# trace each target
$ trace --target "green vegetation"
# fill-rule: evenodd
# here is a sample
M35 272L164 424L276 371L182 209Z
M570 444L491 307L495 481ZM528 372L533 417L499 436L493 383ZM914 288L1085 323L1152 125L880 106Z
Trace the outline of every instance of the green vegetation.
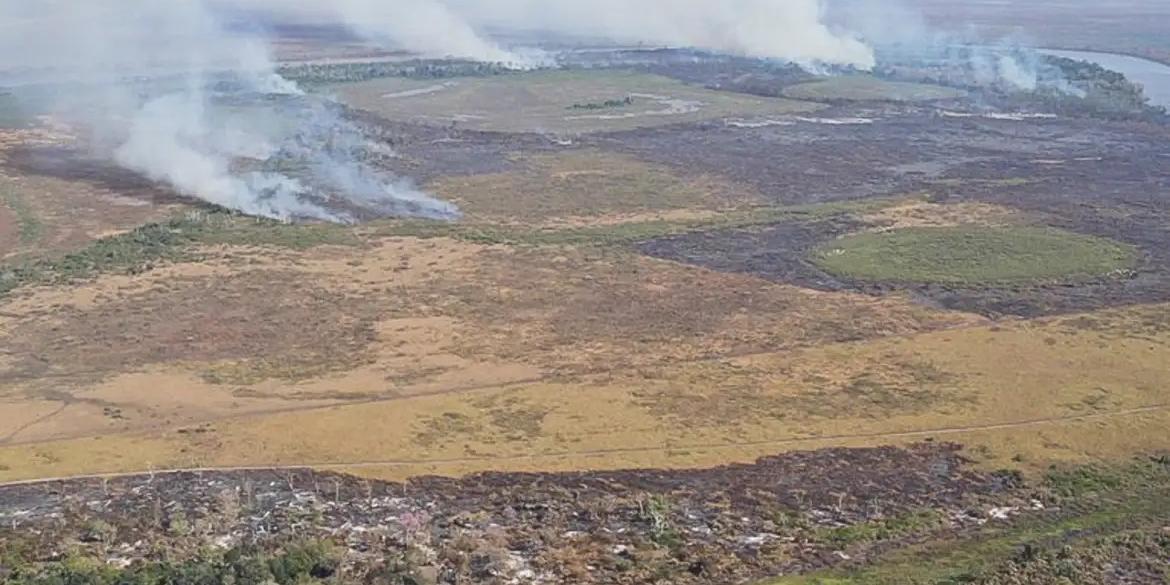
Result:
M1077 280L1102 276L1131 268L1137 260L1137 252L1129 246L1100 238L1053 229L1032 227L988 227L963 226L907 228L888 232L855 234L819 246L811 254L812 261L828 272L859 280L922 283L976 284L987 283L1017 283Z
M1129 467L1120 468L1115 466L1097 465L1051 469L1045 478L1045 486L1057 499L1066 500L1081 498L1109 496L1113 492L1153 489L1164 485L1170 472L1170 456L1150 458Z
M24 285L70 283L93 278L102 274L141 274L160 264L197 260L192 250L199 246L227 245L287 248L301 250L323 245L359 245L361 241L351 227L333 224L289 224L219 211L207 212L189 212L166 222L145 225L129 232L98 240L80 251L57 258L30 260L14 266L0 267L0 296ZM712 218L680 221L657 220L597 226L540 229L517 226L411 220L395 220L363 228L374 236L434 238L447 237L475 243L514 245L579 245L620 246L658 237L715 229L740 229L766 225L787 220L809 220L874 210L898 203L899 199L873 199L855 202L750 209L723 214Z
M660 494L639 500L639 514L643 521L649 524L651 540L656 544L665 548L674 549L683 546L683 539L671 521L671 505L668 499Z
M327 224L295 225L246 217L226 212L190 212L167 222L148 224L126 233L102 239L79 251L59 258L30 260L15 266L0 267L0 295L22 286L32 284L62 284L87 279L106 273L136 274L148 271L158 264L192 259L191 248L197 245L226 245L263 246L302 249L324 244L351 245L358 243L351 231L343 226Z
M815 541L828 542L841 547L853 544L879 542L931 531L944 525L944 519L939 512L929 509L923 509L876 520L833 528L821 528L815 530Z
M1044 56L1045 64L1056 69L1059 73L1059 79L1078 90L1081 95L1072 95L1066 91L1048 91L1034 97L1049 101L1052 108L1062 111L1087 106L1093 110L1105 113L1142 113L1148 110L1161 110L1148 106L1148 98L1140 85L1133 82L1124 75L1091 62L1053 56Z
M607 100L603 102L575 103L566 109L579 110L595 110L620 108L632 105L634 102L632 96L628 96L623 99L615 100Z
M852 75L835 77L799 84L786 88L783 92L784 96L793 99L820 101L877 101L914 102L931 101L961 98L965 95L964 91L944 86L915 83L888 81L865 75Z
M1010 523L995 522L967 537L937 540L895 551L869 567L853 571L791 576L770 581L763 585L952 585L962 583L993 585L1012 583L1101 583L1108 570L1119 568L1124 558L1143 570L1170 571L1170 537L1159 531L1170 518L1170 458L1153 458L1123 467L1091 467L1052 471L1042 487L1053 510L1030 514Z
M19 239L22 244L31 244L39 239L43 231L43 225L36 214L23 198L16 192L8 188L0 189L0 202L7 206L16 215ZM0 126L4 125L0 121Z
M372 113L391 121L408 121L447 125L455 120L462 129L561 135L632 129L730 117L775 116L810 112L822 109L824 105L786 99L756 97L704 88L662 76L621 70L540 70L511 75L466 77L438 88L435 81L397 77L334 85L330 88L345 105ZM566 105L600 103L618 96L654 96L623 105L622 115L603 115L599 112L567 111Z
M330 543L310 541L287 546L280 552L269 554L257 550L235 549L222 553L207 552L196 558L178 561L167 560L136 563L126 568L117 568L89 558L72 558L42 565L36 564L6 565L0 568L8 573L0 573L4 583L11 585L216 585L230 583L237 585L300 585L323 582L335 576L339 565L338 556Z
M336 63L291 65L280 68L279 73L287 79L309 86L336 83L357 82L380 78L397 77L412 79L437 79L457 77L481 77L507 74L516 71L502 64L467 61L433 60L397 61L365 63Z

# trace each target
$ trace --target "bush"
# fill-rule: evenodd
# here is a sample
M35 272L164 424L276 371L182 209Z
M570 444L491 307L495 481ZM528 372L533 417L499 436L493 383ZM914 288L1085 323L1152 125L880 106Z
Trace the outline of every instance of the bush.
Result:
M162 561L137 563L124 569L107 566L92 559L74 558L38 566L26 565L17 568L3 580L9 585L265 585L275 582L281 585L298 585L328 579L337 573L339 562L332 546L328 542L310 541L287 546L282 553L270 555L256 549L234 549L225 553L174 562Z

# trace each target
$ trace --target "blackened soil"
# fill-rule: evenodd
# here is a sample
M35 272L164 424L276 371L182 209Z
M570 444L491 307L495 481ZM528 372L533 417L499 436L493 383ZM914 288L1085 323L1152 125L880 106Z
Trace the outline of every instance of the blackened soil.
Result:
M928 509L944 521L933 529L960 530L986 520L981 509L1016 498L1019 487L1011 477L969 471L954 445L924 444L910 448L833 449L766 457L754 463L688 471L639 470L599 473L525 474L489 473L460 479L422 478L403 484L369 481L347 476L303 471L163 474L104 480L76 480L0 488L0 543L31 539L42 560L55 558L74 545L115 552L122 559L148 558L167 546L172 554L208 544L274 546L291 538L330 538L348 546L353 574L361 574L360 558L398 554L410 547L425 547L441 583L501 582L529 570L550 582L631 583L651 579L674 583L728 583L842 563L843 557L833 553L842 545L818 537L822 530ZM86 539L94 525L107 526L103 544Z
M824 273L806 259L811 248L863 226L844 219L799 223L783 223L757 230L696 233L643 242L639 249L647 255L824 290L853 290L876 294L906 290L935 305L993 316L1006 315L1027 317L1093 310L1113 306L1170 301L1170 127L1153 124L1083 120L1008 121L935 118L930 125L914 115L845 130L839 127L803 128L792 138L790 126L748 131L733 139L725 132L714 132L672 149L651 147L649 135L622 144L624 148L636 148L642 156L674 159L693 171L726 164L723 172L756 186L777 202L798 203L928 192L937 203L986 202L1016 209L1037 223L1132 244L1142 252L1138 266L1131 272L1088 282L1016 285L930 285L852 281ZM715 143L734 140L731 149ZM770 167L763 158L775 159Z

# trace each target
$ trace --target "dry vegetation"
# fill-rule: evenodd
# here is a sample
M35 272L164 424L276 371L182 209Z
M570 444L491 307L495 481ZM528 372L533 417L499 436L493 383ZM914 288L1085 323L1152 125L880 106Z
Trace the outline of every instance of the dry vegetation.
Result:
M0 450L0 462L8 478L191 465L291 465L307 462L381 476L472 470L694 465L799 447L884 443L946 437L967 443L970 454L990 466L1042 467L1050 460L1074 460L1168 447L1164 434L1152 430L1167 420L1159 389L1170 348L1164 305L1010 325L986 325L875 340L830 344L800 350L623 368L566 378L473 389L448 388L413 397L384 395L379 401L326 409L315 408L239 418L239 407L209 412L210 425L112 435L98 439L17 445ZM143 399L124 376L115 387L91 393L122 401L127 414ZM635 360L664 359L649 344ZM351 378L337 378L333 386L361 388ZM208 387L188 381L190 391L204 393ZM1127 432L1153 424L1149 433ZM594 340L593 346L604 352L608 344Z
M121 190L99 182L71 181L26 173L12 166L11 157L20 155L19 150L34 147L49 148L72 141L72 137L62 131L39 128L18 130L0 128L0 259L7 263L29 257L74 251L99 238L130 229L147 222L160 220L174 213L184 206L175 200L159 202L157 194L133 189Z
M764 206L763 186L700 169L690 172L610 147L601 139L593 147L519 152L498 169L441 176L429 188L460 203L469 219L455 226L388 221L360 227L282 226L232 218L190 219L84 247L92 239L171 212L178 203L141 198L120 207L92 195L116 187L83 177L11 176L1 219L11 251L83 251L71 261L32 265L0 300L0 480L194 466L317 465L378 477L485 470L554 470L711 465L794 449L956 439L984 466L1040 470L1052 461L1079 461L1168 448L1166 403L1158 393L1170 355L1169 306L1155 302L1031 320L999 320L932 305L914 292L827 290L756 273L805 258L756 244L774 238L813 243L826 234L963 227L1008 228L1045 223L1051 216L995 203L933 199L924 194L785 208ZM385 116L424 116L476 107L492 109L459 124L559 132L616 129L729 115L771 115L814 106L707 91L659 78L612 72L533 75L523 84L501 79L462 80L431 93L381 97L426 88L406 80L382 80L340 89L352 99L377 99ZM687 234L713 255L735 252L708 246L729 234L743 236L746 269L708 268L645 256L634 243ZM572 108L643 92L705 103L699 112L646 116L639 97L619 107ZM944 183L938 189L1026 189L1034 184L1016 179ZM797 145L824 142L804 135L830 129L758 129ZM533 101L523 120L513 118L517 93ZM633 117L566 122L566 116L627 114ZM726 133L744 151L756 148L746 135ZM854 151L832 144L842 157Z
M819 106L806 102L731 94L694 87L664 77L616 71L585 71L581 72L541 72L524 74L521 82L514 76L427 81L403 79L381 79L337 86L335 90L348 105L399 121L418 121L487 131L570 134L628 129L713 119L728 116L757 116L793 114L816 110ZM628 98L633 102L623 107L592 109L589 105Z
M834 102L841 101L870 101L921 102L958 99L965 95L964 91L937 85L888 81L865 75L841 76L799 84L786 88L783 93L787 98L802 100Z
M632 157L597 151L584 150L537 156L519 161L521 169L506 172L440 179L430 186L434 192L459 204L469 219L503 223L593 224L620 221L643 221L654 218L702 217L718 211L760 203L759 196L746 187L739 186L708 176L682 178L663 167L642 162Z

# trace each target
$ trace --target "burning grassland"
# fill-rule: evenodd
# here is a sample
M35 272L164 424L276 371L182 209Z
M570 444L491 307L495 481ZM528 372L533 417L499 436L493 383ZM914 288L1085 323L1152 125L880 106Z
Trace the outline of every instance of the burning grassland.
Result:
M1115 461L1170 448L1163 384L1170 353L1166 127L1128 81L1091 66L969 50L958 67L912 58L910 63L828 77L784 63L686 50L578 51L546 64L563 70L515 71L507 64L428 59L347 45L347 63L307 63L281 70L184 1L191 26L177 26L164 6L141 6L159 17L160 63L28 87L54 115L0 137L0 481L129 471L140 475L0 487L0 578L35 585L62 578L133 581L156 575L214 575L210 581L335 579L384 583L745 582L775 575L864 584L959 576L992 584L1074 561L1091 576L1110 570L1093 559L1116 552L1115 575L1152 575L1166 509L1165 460L1147 459L1133 468L1085 467L1024 486L1057 464ZM534 59L471 33L457 50ZM0 94L0 117L21 111ZM473 28L474 15L446 14ZM1056 541L1069 551L1036 553Z
M746 250L727 245L737 237L768 239L752 270L804 265L808 250L836 234L914 227L1046 225L1131 243L1155 259L1162 215L1147 189L1157 177L1157 127L1088 120L943 118L920 107L883 104L875 108L839 105L825 116L874 116L873 124L846 126L807 123L751 128L705 123L594 135L562 147L541 136L500 134L381 121L368 113L345 113L365 134L392 146L396 155L371 157L369 164L420 177L468 207L472 216L456 223L377 221L361 226L285 224L217 213L189 215L100 240L65 257L55 256L6 268L5 331L21 351L5 355L6 401L29 413L3 422L12 444L5 463L18 478L71 470L141 469L146 464L401 461L376 473L625 464L684 466L760 454L750 443L806 445L852 424L873 437L838 439L875 445L933 429L959 429L994 451L991 460L1009 463L1015 452L1006 437L1034 444L1037 430L973 405L997 403L1018 381L971 382L961 364L905 346L889 356L857 349L896 335L938 344L927 332L979 324L977 316L932 308L895 290L815 292L825 281L760 279L739 265L717 264ZM1040 379L1027 381L1020 397L1055 396L1055 404L1101 404L1103 410L1026 409L1035 420L1054 420L1044 434L1062 438L1022 451L1036 461L1129 453L1158 444L1156 431L1137 443L1115 436L1119 426L1152 424L1145 394L1099 398L1073 384L1065 397ZM862 355L846 366L831 348L811 372L701 365L748 354L817 351L841 343ZM709 270L638 256L667 241L700 242ZM790 207L764 207L759 201L849 199L860 193L902 195L918 188L932 194ZM988 354L988 365L1016 355L1047 355L1049 336L1024 338L1006 354ZM1053 359L1070 360L1094 352L1093 339L1079 337ZM501 404L479 413L466 402L479 391ZM1117 147L1135 155L1101 166L1102 150ZM94 434L100 439L43 446L43 440ZM988 342L975 328L960 338L974 348ZM1101 372L1117 372L1111 353L1098 355ZM301 336L304 322L322 332L320 344ZM90 188L84 175L47 179ZM640 450L630 455L598 454L624 444ZM1104 421L1065 419L1087 413L1111 417ZM1074 179L1083 195L1070 200L1066 186ZM204 323L216 324L216 336L198 331ZM260 321L219 318L256 313ZM980 430L990 420L1011 430ZM152 341L128 350L122 340ZM1085 381L1097 370L1073 369ZM1089 193L1107 194L1088 208ZM596 190L626 195L598 199Z

